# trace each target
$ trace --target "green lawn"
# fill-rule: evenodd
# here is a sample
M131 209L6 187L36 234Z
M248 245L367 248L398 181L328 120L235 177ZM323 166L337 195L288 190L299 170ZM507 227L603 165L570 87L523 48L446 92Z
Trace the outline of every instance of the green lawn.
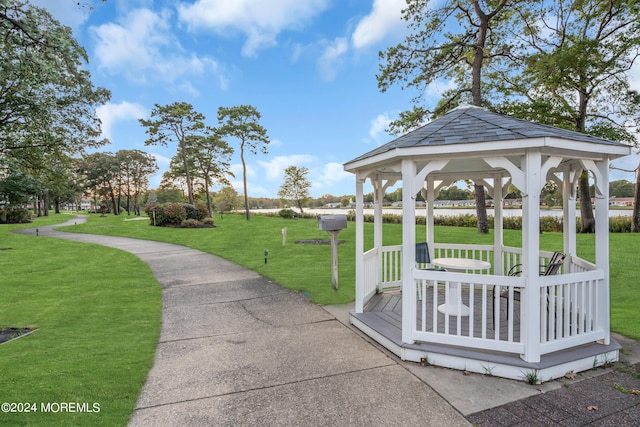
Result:
M37 413L0 413L0 425L100 425L107 426L126 425L152 363L160 330L161 308L161 289L147 265L130 253L101 246L44 237L17 235L9 230L21 227L33 227L62 222L69 219L69 215L56 215L25 225L0 225L0 270L2 274L0 282L0 326L35 326L37 331L28 336L0 345L0 402L36 403ZM63 402L88 403L92 410L94 402L99 405L99 413L43 413L41 405L49 403L58 404Z
M135 221L125 221L124 217L92 215L86 224L71 227L70 231L127 236L176 243L215 254L245 266L289 288L303 292L318 304L337 304L353 301L355 276L355 226L350 222L347 229L340 232L339 239L346 242L339 246L339 291L333 291L331 285L331 254L329 245L294 244L296 240L315 239L329 239L328 233L318 230L317 219L286 219L253 215L249 222L241 215L225 215L223 219L216 216L216 229L175 229L150 226L147 220ZM640 263L640 234L611 234L611 308L612 330L640 340L640 316L637 311L640 299L636 277ZM452 227L436 227L436 242L446 243L493 244L493 234L481 235L471 228ZM577 235L578 255L588 260L594 261L594 235ZM540 236L542 248L550 251L562 249L562 233L544 233ZM401 240L401 225L383 224L384 245L400 244ZM505 245L517 247L521 245L521 231L505 230L504 235ZM373 245L373 224L365 223L366 249ZM286 246L282 246L282 230L285 226L288 230ZM420 239L424 239L425 227L418 226L416 232ZM269 249L268 262L264 263L264 249Z

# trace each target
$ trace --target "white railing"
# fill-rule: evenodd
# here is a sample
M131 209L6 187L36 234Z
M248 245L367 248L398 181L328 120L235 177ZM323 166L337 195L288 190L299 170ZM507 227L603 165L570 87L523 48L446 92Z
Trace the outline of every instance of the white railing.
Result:
M402 245L397 245L395 246L386 246L381 248L380 255L381 276L377 288L382 289L401 286L402 256Z
M417 313L418 320L414 334L415 340L521 354L525 351L521 340L521 334L514 316L513 289L521 289L524 285L524 279L520 277L512 277L458 273L424 270L415 270L413 275L422 297L418 302ZM497 313L507 312L499 294L507 289L511 289L511 304L507 304L509 313L506 317ZM445 310L443 305L447 302L454 305L462 303L468 309L468 313Z
M526 306L525 277L508 277L508 272L513 266L521 263L522 248L503 247L502 252L502 272L489 272L495 274L470 274L414 269L413 276L417 289L416 326L413 332L415 340L506 352L524 354L524 338L526 334L520 321L525 315L524 310ZM540 355L601 339L605 334L598 315L600 309L597 296L605 275L595 265L570 255L559 275L540 277ZM365 302L377 291L387 288L401 286L402 245L395 245L367 251L364 256ZM435 244L433 257L450 257L471 258L489 261L493 264L493 246L483 245L467 245ZM460 299L469 309L468 315L452 314L445 310L438 311L438 307L452 299ZM553 252L540 252L540 266L547 265Z
M595 270L541 277L540 282L540 319L541 354L548 353L595 341L604 338L604 330L598 315L600 311L598 294L603 284L604 275L603 270Z
M364 306L377 291L377 285L379 281L378 277L379 273L378 262L378 248L374 248L364 253L363 258L363 285L363 304Z

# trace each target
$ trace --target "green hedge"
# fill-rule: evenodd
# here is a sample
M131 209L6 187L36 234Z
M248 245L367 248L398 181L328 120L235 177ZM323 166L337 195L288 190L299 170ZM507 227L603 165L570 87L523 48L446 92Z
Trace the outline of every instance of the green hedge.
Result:
M434 221L434 225L443 226L449 226L477 228L477 219L475 215L471 214L463 214L452 216L435 216ZM632 216L616 216L609 219L609 231L613 233L627 233L631 231ZM551 216L542 216L540 219L540 232L563 232L563 222L562 218ZM522 217L510 217L503 217L503 229L522 230ZM392 214L383 214L382 219L383 223L396 224L402 224L402 215ZM282 210L278 213L267 212L263 213L253 211L255 214L266 216L277 216L286 217ZM301 214L296 212L294 217L303 218L316 218L320 215L308 213ZM416 216L416 225L426 225L426 216ZM364 214L364 222L374 223L374 214ZM347 220L352 222L355 221L355 211L351 210L347 214ZM490 228L494 228L494 217L489 215L488 220ZM576 221L576 231L581 230L581 219L578 217ZM289 209L286 210L294 212Z
M454 216L434 216L434 225L443 226L469 227L473 228L477 228L477 219L475 215L471 214L463 214ZM613 233L627 233L631 231L632 216L618 216L616 217L611 217L609 221L609 231ZM562 218L550 216L544 216L540 218L540 232L562 232L563 228L563 222ZM503 229L522 230L522 217L503 217ZM382 217L383 223L398 224L402 224L402 215L384 214ZM426 225L426 216L416 216L416 225ZM365 213L364 218L365 222L374 222L374 215ZM355 212L350 210L347 215L348 221L355 221ZM488 220L490 228L494 228L494 217L489 215ZM577 217L576 226L578 232L581 228L581 219Z

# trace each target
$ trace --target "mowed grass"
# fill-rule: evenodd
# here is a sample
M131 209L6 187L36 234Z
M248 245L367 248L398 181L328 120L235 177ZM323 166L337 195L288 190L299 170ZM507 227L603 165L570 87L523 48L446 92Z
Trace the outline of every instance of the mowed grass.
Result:
M161 314L161 289L147 265L132 254L106 247L32 235L28 236L11 233L12 229L59 223L69 219L69 215L56 215L25 225L0 225L0 296L0 326L31 326L37 328L36 332L0 346L0 401L36 404L36 413L0 413L0 425L82 425L109 426L126 425L152 363L159 335ZM42 412L42 404L63 402L86 403L95 411L94 403L99 404L99 413Z
M351 223L339 233L339 239L346 242L339 246L339 290L333 291L331 284L331 251L328 245L295 244L295 240L329 239L328 233L318 230L317 219L287 219L254 215L249 222L241 215L225 215L223 219L216 215L216 228L206 229L175 229L150 226L148 220L130 221L123 217L92 215L87 223L70 227L69 231L126 236L174 243L183 245L217 255L252 269L290 289L302 292L317 304L338 304L353 301L355 293L355 224ZM637 278L640 271L640 234L610 234L611 315L612 331L640 340L640 313L637 309L640 303L640 289ZM435 227L436 242L444 243L493 244L493 229L489 235L478 234L474 228L454 227ZM577 239L578 255L593 262L595 258L594 234L578 234ZM401 244L402 226L395 224L383 224L383 245ZM542 249L551 251L562 250L562 233L544 233L540 235ZM505 246L521 246L521 231L504 230ZM373 247L373 224L367 223L365 227L365 249ZM425 226L418 226L416 230L417 240L424 240ZM287 244L282 246L282 230L287 227ZM265 248L269 251L266 265L263 258Z

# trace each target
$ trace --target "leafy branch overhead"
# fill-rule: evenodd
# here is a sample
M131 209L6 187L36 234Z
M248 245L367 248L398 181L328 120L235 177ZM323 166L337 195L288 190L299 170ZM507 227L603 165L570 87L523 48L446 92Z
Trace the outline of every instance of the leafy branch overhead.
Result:
M45 10L18 0L5 0L0 7L0 107L0 153L19 155L18 151L36 148L67 155L83 153L85 149L98 147L109 142L100 139L100 121L95 114L95 108L110 99L110 92L103 88L96 88L92 85L90 74L83 66L89 61L86 52L75 39L70 28L59 23Z

